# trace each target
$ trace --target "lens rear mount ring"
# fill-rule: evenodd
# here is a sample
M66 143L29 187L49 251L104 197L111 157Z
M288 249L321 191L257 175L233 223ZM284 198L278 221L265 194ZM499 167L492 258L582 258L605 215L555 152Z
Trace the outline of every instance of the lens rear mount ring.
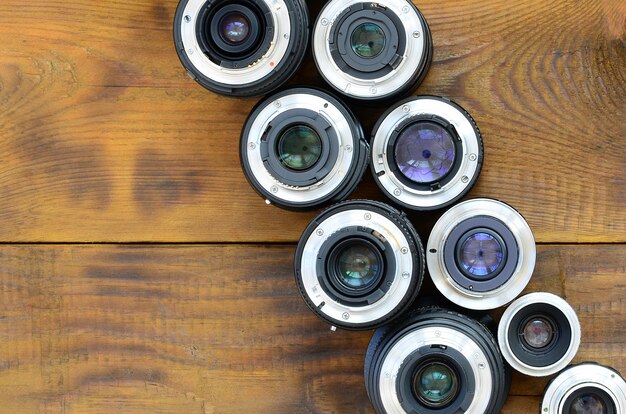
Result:
M430 65L432 44L430 33L426 20L412 2L405 0L378 0L376 4L389 13L393 13L402 24L402 28L397 28L400 37L407 39L406 48L397 65L393 70L380 77L372 79L357 77L350 73L346 73L335 61L332 54L330 41L332 35L333 23L354 6L359 10L364 8L358 5L368 3L361 0L330 0L324 7L320 13L314 27L312 39L312 47L315 63L325 80L335 89L341 93L355 99L370 100L386 100L411 91L424 77Z
M498 340L501 352L510 365L516 370L526 375L537 377L551 375L560 371L570 363L577 353L581 340L581 326L575 311L567 302L558 296L545 292L534 292L521 297L514 301L504 312L498 326ZM517 335L520 319L524 319L531 314L525 311L531 307L542 304L550 306L545 311L550 311L550 315L556 322L567 323L567 329L560 327L560 344L558 342L547 351L551 356L549 364L537 365L533 364L541 361L541 356L524 358L524 353L513 343L521 340ZM561 315L552 315L551 312L559 312ZM511 329L515 330L514 334Z
M564 414L564 405L568 398L579 390L586 388L593 388L598 389L609 395L615 407L616 413L622 413L626 412L626 382L617 371L608 367L594 363L587 362L571 366L564 370L549 383L544 393L542 404L540 407L541 413L548 414Z
M427 243L427 264L432 280L439 291L451 301L458 305L469 309L480 310L494 309L510 302L521 293L530 280L534 269L536 258L536 249L533 234L528 224L518 211L505 203L492 199L477 198L460 203L445 212L434 226ZM461 222L479 216L485 216L492 217L505 224L514 236L518 251L517 265L511 277L503 284L496 289L480 292L472 290L458 284L449 272L444 253L451 233ZM456 240L449 239L453 244Z
M401 206L416 210L432 210L445 207L457 201L469 191L478 178L483 164L483 146L481 134L470 115L462 108L448 99L432 96L419 96L404 100L396 104L380 117L372 132L371 149L371 167L375 181L385 194ZM414 184L404 178L397 168L394 154L389 154L389 143L399 132L399 128L404 128L413 123L420 122L428 117L449 123L461 141L460 148L455 151L454 167L439 185L426 187Z

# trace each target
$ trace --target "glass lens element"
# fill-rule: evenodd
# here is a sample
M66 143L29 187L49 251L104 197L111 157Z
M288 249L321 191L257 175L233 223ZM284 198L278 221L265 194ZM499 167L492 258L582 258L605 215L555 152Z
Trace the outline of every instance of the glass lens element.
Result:
M493 236L487 233L481 232L476 232L465 239L461 245L460 265L470 274L478 279L488 279L500 266L503 260L503 249L498 240Z
M403 130L397 138L394 153L396 163L401 173L411 181L422 184L438 181L444 178L451 171L455 158L455 148L454 141L449 132L440 125L432 122L423 121L414 123Z
M223 16L219 23L219 33L223 40L231 44L236 45L241 43L247 39L250 31L250 22L244 15L238 12L231 12Z
M277 148L278 156L282 164L289 169L299 171L306 170L312 167L320 158L322 151L322 141L320 137L314 129L305 125L296 125L288 128L281 134L278 140Z
M572 403L571 407L570 414L606 414L607 410L606 406L602 399L598 396L594 394L583 394L575 399Z
M554 330L551 323L547 320L541 317L530 318L525 325L522 332L523 338L525 343L532 348L539 349L548 346L552 341L554 337Z
M354 52L359 56L363 58L372 58L378 56L384 48L386 41L384 32L379 26L373 23L362 23L354 29L351 35L351 46Z
M455 398L458 390L458 380L454 371L446 364L442 362L432 362L422 366L418 372L414 379L414 392L417 397L429 407L440 407L447 404Z
M346 246L339 252L338 256L339 281L345 286L349 288L362 289L369 287L377 281L382 269L382 263L380 263L377 255L371 246L366 244L357 242Z

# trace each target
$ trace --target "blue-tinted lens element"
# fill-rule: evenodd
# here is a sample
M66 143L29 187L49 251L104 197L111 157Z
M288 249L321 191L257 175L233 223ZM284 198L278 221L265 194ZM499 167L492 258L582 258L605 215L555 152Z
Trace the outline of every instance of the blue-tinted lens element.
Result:
M468 273L478 279L488 279L495 271L499 269L504 259L503 248L500 243L493 235L483 232L476 232L467 237L462 243L460 249L460 261L459 265Z

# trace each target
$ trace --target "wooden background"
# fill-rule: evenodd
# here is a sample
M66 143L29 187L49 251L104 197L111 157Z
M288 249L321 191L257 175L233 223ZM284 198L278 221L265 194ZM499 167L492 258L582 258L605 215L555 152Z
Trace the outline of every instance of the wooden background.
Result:
M94 0L2 0L0 7L0 413L371 413L362 381L363 355L371 333L332 332L305 307L292 280L292 256L299 234L315 213L289 213L266 205L247 185L238 163L239 130L256 99L230 99L207 92L185 76L174 50L171 27L177 0L98 1ZM626 4L618 0L433 0L417 3L431 26L435 49L433 67L416 93L449 96L473 114L484 136L486 156L482 175L470 196L496 197L516 207L529 221L539 245L537 270L527 291L544 290L564 296L579 313L584 339L576 361L594 360L626 371ZM536 413L546 379L530 379L517 375L504 413ZM310 56L292 83L321 85ZM440 213L410 215L424 239ZM353 197L384 199L368 176ZM368 130L384 108L355 108ZM322 2L309 1L314 16Z

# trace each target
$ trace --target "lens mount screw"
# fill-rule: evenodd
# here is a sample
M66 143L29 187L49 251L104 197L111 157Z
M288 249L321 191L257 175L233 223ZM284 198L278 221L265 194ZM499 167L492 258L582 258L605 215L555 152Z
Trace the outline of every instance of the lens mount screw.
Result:
M419 38L421 34L420 33L420 32L416 30L416 31L413 32L413 37L415 38Z
M401 253L403 254L407 254L409 251L410 250L406 247L402 247L401 249Z
M282 105L280 101L276 101L275 100L274 105L276 108L280 108Z
M255 150L256 148L256 144L252 142L250 142L249 145L249 149L251 150Z
M347 152L351 152L352 150L352 146L348 145L345 146L345 151Z
M476 161L477 157L477 155L473 153L469 155L469 157L470 161Z
M465 176L463 176L461 180L463 183L467 183L469 181L469 177Z
M404 279L408 279L410 276L409 272L404 272L403 271L402 276Z
M184 17L184 21L187 23L191 22L191 17L190 15L187 15Z
M371 86L370 91L372 94L376 94L377 93L377 89L376 87L372 87Z
M409 8L408 6L404 6L402 9L402 12L406 14L407 13L409 12Z
M371 218L371 214L369 213L365 213L364 217L366 221L367 220L370 220Z
M317 235L319 236L323 236L324 234L324 233L323 229L318 229L316 232Z
M342 317L344 320L348 320L350 318L350 314L348 312L344 312L342 315Z
M394 191L394 195L396 196L400 196L402 192L399 188L396 188Z
M479 369L484 369L486 367L485 363L482 362L478 364Z
M270 189L271 192L275 194L276 193L277 193L279 189L278 188L277 186L273 185Z
M403 112L407 113L410 112L410 109L408 105L404 105L402 108Z

